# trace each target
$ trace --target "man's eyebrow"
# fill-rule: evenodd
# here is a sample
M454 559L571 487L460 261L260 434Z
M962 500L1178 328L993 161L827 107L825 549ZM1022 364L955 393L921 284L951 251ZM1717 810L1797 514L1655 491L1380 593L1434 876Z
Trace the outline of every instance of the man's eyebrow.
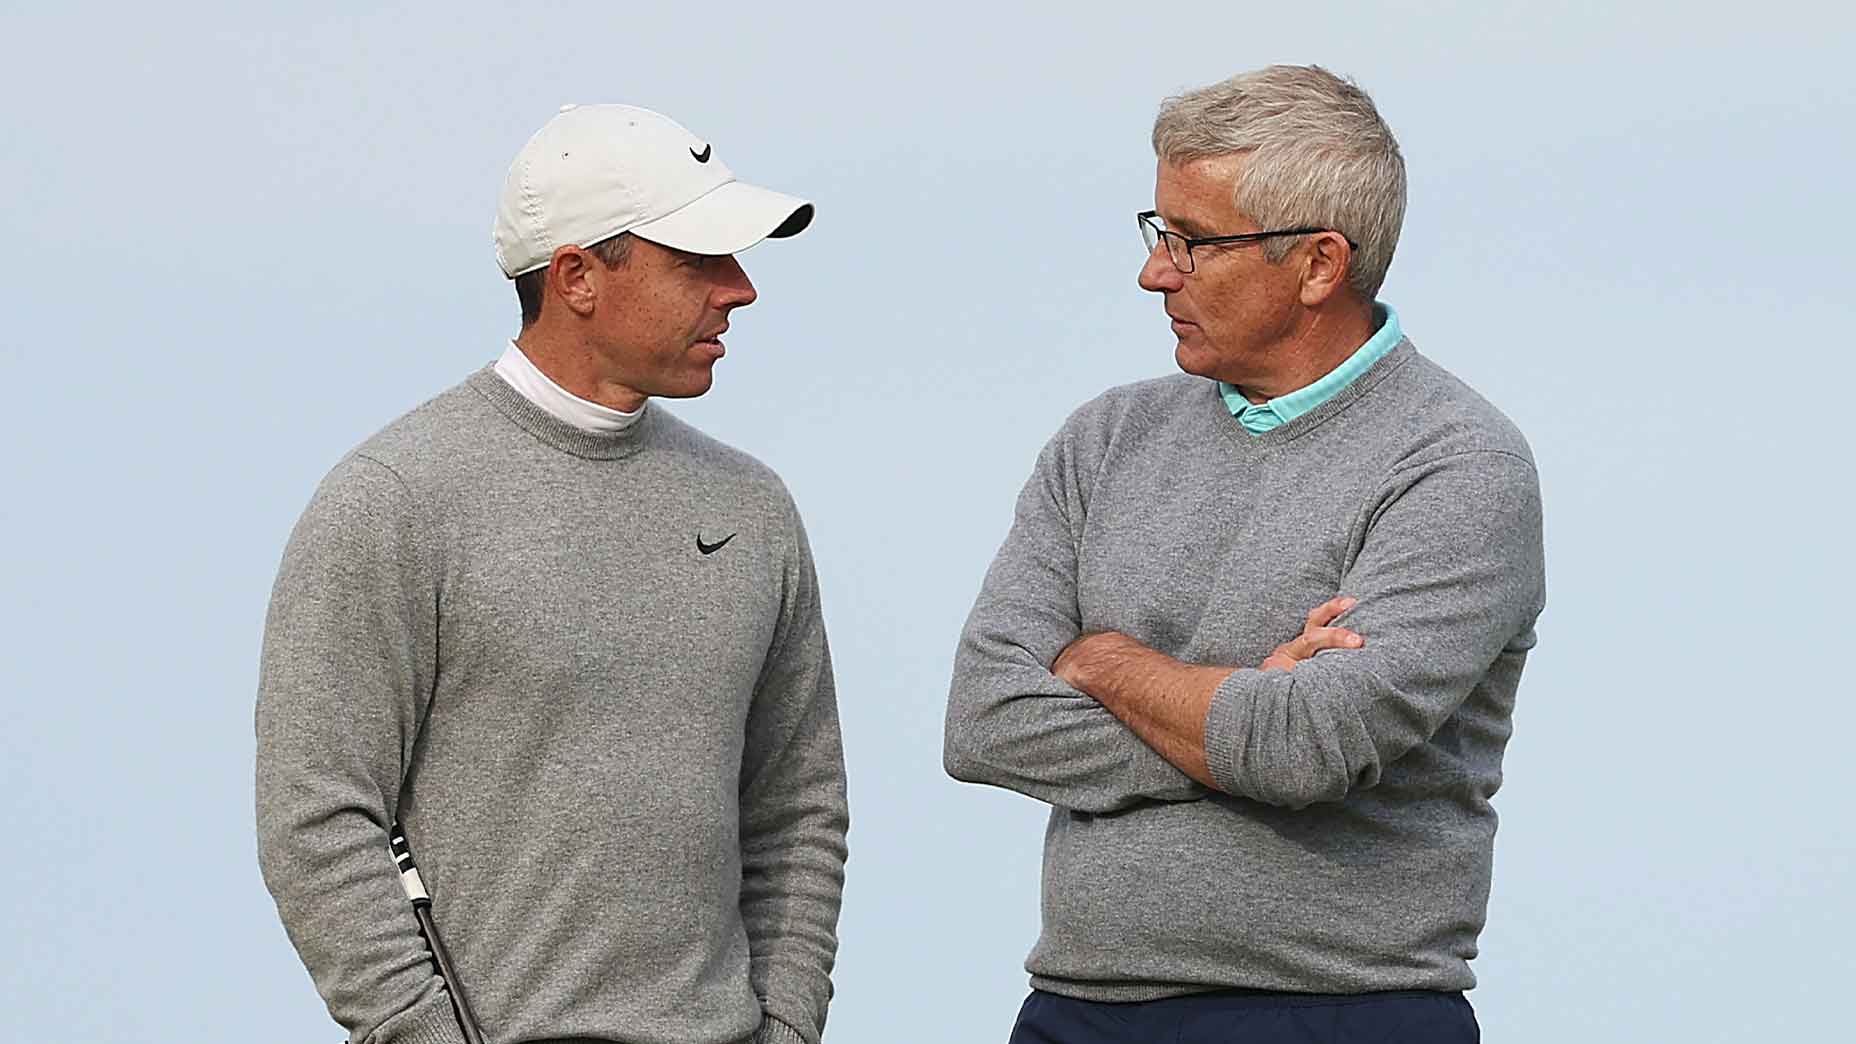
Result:
M1176 220L1162 215L1162 219L1167 228L1185 235L1189 238L1200 238L1208 234L1204 226L1188 218L1180 218Z

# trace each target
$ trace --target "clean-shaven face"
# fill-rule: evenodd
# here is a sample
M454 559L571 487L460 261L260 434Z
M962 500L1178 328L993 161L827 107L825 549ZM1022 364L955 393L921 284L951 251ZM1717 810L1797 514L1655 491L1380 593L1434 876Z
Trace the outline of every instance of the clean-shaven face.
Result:
M753 303L758 293L733 255L697 255L637 238L625 262L609 269L595 263L599 284L598 327L601 349L613 366L615 377L624 385L647 396L685 398L703 395L713 383L713 366L726 353L721 339L733 309Z
M1289 335L1298 299L1300 266L1286 261L1275 265L1264 259L1260 243L1198 246L1192 249L1194 272L1182 273L1172 264L1164 244L1155 246L1137 277L1141 288L1162 294L1176 341L1175 359L1182 371L1245 386L1270 373L1272 350ZM1242 155L1224 155L1171 164L1162 159L1156 166L1155 208L1165 227L1188 237L1231 235L1263 231L1237 209L1233 189L1247 159Z

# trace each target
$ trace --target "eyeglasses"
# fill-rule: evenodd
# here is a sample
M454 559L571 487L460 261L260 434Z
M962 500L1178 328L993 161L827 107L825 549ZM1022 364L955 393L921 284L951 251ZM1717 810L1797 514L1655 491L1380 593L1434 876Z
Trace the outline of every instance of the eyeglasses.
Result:
M1335 231L1327 228L1307 227L1232 235L1201 237L1188 237L1162 227L1159 222L1157 211L1149 210L1136 215L1146 250L1150 255L1159 243L1165 242L1169 259L1181 273L1192 273L1195 267L1191 251L1195 246L1240 244L1261 241L1277 237L1312 234ZM1348 238L1349 247L1358 251L1358 245Z

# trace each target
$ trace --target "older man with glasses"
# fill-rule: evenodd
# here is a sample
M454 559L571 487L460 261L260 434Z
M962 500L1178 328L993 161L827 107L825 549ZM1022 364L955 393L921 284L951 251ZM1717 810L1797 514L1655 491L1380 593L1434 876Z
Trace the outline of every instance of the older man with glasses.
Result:
M1516 690L1544 600L1540 495L1525 439L1500 412L1411 345L1392 309L1377 300L1403 221L1406 173L1396 141L1364 91L1320 68L1276 66L1168 99L1153 127L1158 162L1154 208L1137 216L1147 251L1139 285L1162 296L1182 373L1112 389L1076 411L1041 453L959 642L947 718L945 766L957 779L1009 788L1053 806L1044 848L1043 932L1027 961L1033 988L1012 1035L1013 1042L1470 1042L1480 1035L1465 992L1489 893L1496 793Z

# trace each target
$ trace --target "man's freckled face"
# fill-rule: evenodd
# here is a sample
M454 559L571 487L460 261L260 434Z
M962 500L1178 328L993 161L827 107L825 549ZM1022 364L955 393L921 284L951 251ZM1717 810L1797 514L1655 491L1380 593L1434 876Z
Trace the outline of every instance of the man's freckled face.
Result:
M1294 266L1268 262L1259 244L1203 245L1192 249L1194 271L1182 274L1161 246L1150 253L1138 276L1141 287L1162 294L1176 340L1175 358L1182 371L1243 385L1247 378L1268 371L1269 349L1283 338L1293 318L1298 286ZM1160 160L1156 173L1155 208L1166 227L1189 237L1240 234L1262 230L1236 208L1233 191L1247 158L1240 155L1208 157L1174 165Z
M685 398L704 394L713 382L713 365L726 353L720 336L727 329L729 313L756 300L757 293L737 260L731 255L700 255L667 248L640 238L624 263L601 272L601 298L618 302L618 307L605 310L599 334L602 347L610 354L626 385L646 395Z

